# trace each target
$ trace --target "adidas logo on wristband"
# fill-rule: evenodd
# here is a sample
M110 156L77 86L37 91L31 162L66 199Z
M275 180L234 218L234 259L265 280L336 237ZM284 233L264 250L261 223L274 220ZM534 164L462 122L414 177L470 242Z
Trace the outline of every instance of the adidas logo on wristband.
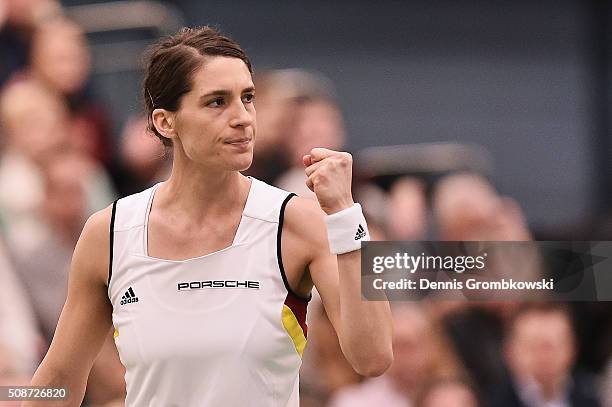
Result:
M367 224L362 212L361 207L357 202L353 206L330 215L325 216L330 252L333 254L343 254L361 249L362 242L371 240L367 228Z
M357 230L354 240L359 240L366 236L366 234L365 230L361 224L359 224Z

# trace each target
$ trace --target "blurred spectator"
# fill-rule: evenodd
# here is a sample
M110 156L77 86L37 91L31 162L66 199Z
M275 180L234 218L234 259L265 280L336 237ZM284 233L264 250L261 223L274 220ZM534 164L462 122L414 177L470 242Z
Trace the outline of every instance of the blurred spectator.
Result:
M169 157L167 157L165 148L159 139L147 132L147 119L143 115L130 118L126 124L122 134L117 161L113 166L112 173L113 180L119 196L126 196L141 191L168 177L169 167Z
M16 261L26 288L45 334L48 347L52 338L67 295L68 276L73 249L88 214L87 182L90 178L90 164L87 158L76 152L69 152L58 156L46 166L45 181L45 195L41 209L44 229L44 233L30 250L21 254ZM88 399L98 403L109 401L124 394L123 368L120 363L110 332L107 340L92 369L88 383Z
M569 309L562 304L532 303L521 308L510 325L505 346L505 356L511 377L506 386L499 388L491 399L494 407L529 407L552 406L577 407L596 407L601 405L596 398L593 385L586 376L572 375L572 369L576 354L576 342Z
M435 184L432 197L433 213L440 240L461 241L519 241L532 240L520 207L509 198L499 196L494 187L482 176L474 173L460 172L445 176ZM475 302L436 303L433 305L458 354L479 390L485 392L494 387L506 379L502 352L503 340L507 320L513 313L517 305L513 302L486 302L476 303ZM490 248L489 272L500 277L511 275L518 279L527 273L533 278L532 273L539 272L538 263L532 258L518 258L502 248Z
M24 378L28 380L33 373L39 362L43 351L42 340L39 334L35 317L27 296L10 261L8 254L0 238L0 385L10 383L9 379Z
M494 187L482 176L474 173L460 172L445 176L435 184L432 196L433 213L440 240L461 241L519 241L532 239L520 208L512 199L499 196ZM494 303L490 302L476 303L456 302L454 310L445 310L441 320L454 345L457 352L480 390L487 390L504 379L502 351L502 344L506 318L511 314L516 304L509 302ZM499 267L489 267L492 273L495 269L498 274L503 274L509 267L531 259L515 259L509 260L506 251L491 249L491 263ZM515 279L517 269L531 272L534 267L528 267L512 267ZM440 311L440 303L435 303L435 308Z
M513 302L495 302L491 301L479 302L467 301L432 301L429 306L451 340L453 348L465 367L479 394L485 394L498 385L506 379L505 365L503 358L503 341L507 322L515 311L518 304Z
M27 79L11 83L0 95L0 122L3 126L3 134L6 138L6 145L0 156L0 190L12 192L0 195L0 218L8 240L10 250L20 255L36 247L45 234L40 210L45 198L45 189L44 182L46 169L59 155L74 151L68 133L67 110L62 100L35 81ZM81 155L79 171L87 178L86 198L86 210L89 214L104 207L110 203L114 196L109 178L102 168Z
M40 233L30 247L17 253L17 265L44 331L48 344L52 337L67 294L67 284L72 252L88 214L87 189L86 183L89 176L87 168L88 162L76 153L67 153L58 156L46 166L43 191L44 195L40 205Z
M18 250L29 245L39 233L38 225L40 221L35 214L44 197L43 176L44 168L53 156L69 146L67 134L65 106L52 94L35 82L27 80L10 84L0 95L0 121L5 139L5 145L0 158L0 191L11 191L0 195L0 216L11 250Z
M66 106L59 98L36 81L30 80L20 80L11 83L3 89L0 98L0 122L2 126L3 134L6 138L5 148L8 153L18 153L39 167L44 166L54 155L70 146L66 124L67 114Z
M291 167L277 179L277 186L305 197L315 198L314 193L308 189L305 183L307 178L304 172L303 156L309 153L313 147L322 147L340 151L344 146L346 137L343 119L339 108L336 103L332 84L327 78L304 71L296 70L286 71L288 86L292 86L294 90L292 101L295 109L291 127L287 134L286 140L287 152Z
M87 83L89 78L91 66L91 58L90 53L83 30L75 23L64 17L60 17L46 21L38 26L32 39L31 60L31 73L35 79L39 81L51 91L64 98L69 110L69 129L75 146L92 158L103 164L108 165L111 157L110 119L103 106L95 101L88 92Z
M332 400L329 406L336 407L362 407L377 406L396 407L412 406L427 384L432 381L462 374L462 370L451 350L445 338L424 309L416 305L401 304L392 306L394 330L393 344L394 354L394 361L390 368L384 375L347 388L340 391Z
M427 204L425 188L425 184L421 179L414 177L402 177L395 181L392 186L389 193L386 211L385 224L389 240L419 240L425 237L427 226Z
M61 8L58 2L54 0L4 0L0 2L0 87L10 78L12 74L27 66L30 49L30 44L33 33L37 25L46 20L60 14Z
M415 407L480 407L476 390L466 381L456 378L450 378L436 381L428 385L417 401Z
M341 149L344 145L345 139L345 133L344 124L340 110L333 100L329 99L308 97L308 95L297 99L297 109L295 113L294 131L287 141L293 163L302 164L302 157L310 152L311 148L322 147L337 150Z
M410 176L400 176L390 185L388 191L373 182L362 182L354 186L354 193L357 199L362 205L367 216L368 222L372 221L382 228L384 237L375 240L401 240L408 241L425 239L428 227L428 212L425 182L421 178Z
M513 241L531 240L531 235L528 230L522 211L516 202L510 198L499 196L492 185L482 176L472 173L459 173L449 175L441 179L435 186L433 196L433 209L439 232L440 240Z

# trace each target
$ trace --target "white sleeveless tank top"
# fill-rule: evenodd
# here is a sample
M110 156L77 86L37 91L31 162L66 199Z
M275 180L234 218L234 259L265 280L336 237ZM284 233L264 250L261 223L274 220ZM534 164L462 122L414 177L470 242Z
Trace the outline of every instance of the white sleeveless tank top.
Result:
M293 407L299 405L298 374L306 341L307 328L305 323L307 299L300 298L289 288L282 264L280 243L284 209L292 194L251 178L251 185L246 204L232 246L201 257L178 261L148 257L147 244L148 216L157 186L119 200L113 206L111 225L111 257L108 287L108 294L113 307L112 319L115 330L115 340L121 360L126 369L126 407L265 406Z

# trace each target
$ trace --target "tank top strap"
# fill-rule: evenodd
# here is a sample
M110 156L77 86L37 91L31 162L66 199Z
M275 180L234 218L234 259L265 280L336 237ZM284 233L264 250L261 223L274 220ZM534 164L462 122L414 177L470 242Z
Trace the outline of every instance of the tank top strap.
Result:
M252 191L244 210L243 216L254 218L268 222L278 223L282 204L291 193L268 184L255 178L252 178Z
M279 189L255 178L251 177L251 187L247 201L243 212L241 221L234 240L234 244L242 244L254 235L252 229L262 227L264 223L276 229L279 220L283 203L292 193Z
M129 244L132 246L132 251L146 256L146 245L145 238L146 234L144 228L147 222L147 219L154 192L160 184L159 183L143 191L123 198L118 200L114 224L114 233L131 231Z

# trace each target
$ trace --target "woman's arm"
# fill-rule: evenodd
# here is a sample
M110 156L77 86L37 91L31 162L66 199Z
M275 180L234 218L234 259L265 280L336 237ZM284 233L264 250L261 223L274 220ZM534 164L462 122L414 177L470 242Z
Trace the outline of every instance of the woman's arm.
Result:
M319 203L305 199L292 199L287 206L285 215L288 238L300 244L289 244L288 249L294 252L285 254L298 256L306 254L306 262L313 282L319 293L328 316L338 335L340 344L344 354L357 373L367 376L376 376L382 374L390 366L392 359L392 325L389 305L387 301L362 301L361 290L360 250L353 251L335 256L330 253L326 225L324 221L324 215L338 212L351 206L353 202L350 189L351 179L351 158L349 154L322 149L314 149L311 156L304 159L307 166L308 184L317 196Z
M95 214L87 221L75 249L70 270L67 299L60 316L53 340L47 353L32 380L31 386L63 387L69 390L69 399L63 402L53 404L60 406L80 406L83 398L90 369L111 327L112 307L108 298L106 284L109 259L109 245L110 207ZM23 407L48 406L48 401L24 402Z

